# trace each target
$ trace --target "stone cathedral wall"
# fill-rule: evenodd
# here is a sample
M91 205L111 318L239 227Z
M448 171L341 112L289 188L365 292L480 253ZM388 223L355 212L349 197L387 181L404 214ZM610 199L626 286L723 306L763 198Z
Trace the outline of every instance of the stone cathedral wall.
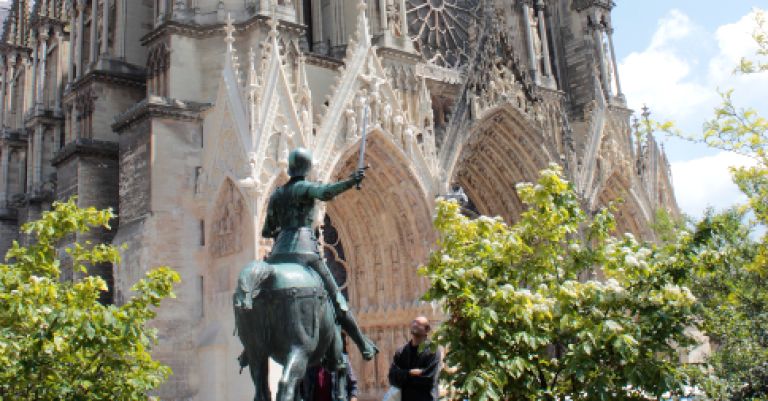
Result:
M611 10L616 4L603 0L321 0L182 0L13 0L6 16L0 43L0 253L19 237L18 227L46 210L52 201L77 195L80 206L112 207L120 214L114 231L93 233L97 239L127 246L120 264L93 270L113 283L108 301L121 303L130 297L129 287L153 266L169 265L183 276L175 299L164 302L154 323L161 335L155 355L174 369L173 377L156 392L164 400L244 400L253 396L248 374L238 375L239 340L233 336L231 297L240 268L250 260L264 258L272 243L260 236L268 195L285 180L288 151L301 145L314 151L314 179L326 182L345 178L355 167L363 126L367 125L367 161L371 166L361 191L349 191L321 208L316 221L325 255L366 333L380 346L381 355L365 364L353 348L349 354L360 379L361 400L379 399L386 387L391 354L408 339L408 324L415 315L443 318L438 306L420 301L429 283L416 272L436 242L432 220L435 198L448 196L460 200L468 213L494 214L513 222L523 209L514 191L516 183L533 180L548 163L559 163L575 184L587 209L594 210L619 197L618 228L654 241L650 224L658 208L677 213L668 161L652 136L636 141L613 56ZM278 366L272 365L273 393Z

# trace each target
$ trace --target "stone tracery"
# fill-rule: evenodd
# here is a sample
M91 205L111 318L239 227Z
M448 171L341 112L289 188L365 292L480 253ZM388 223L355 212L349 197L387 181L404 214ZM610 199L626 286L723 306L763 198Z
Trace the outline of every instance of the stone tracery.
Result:
M471 55L471 42L470 33L477 21L482 3L480 0L408 0L408 12L407 12L409 32L418 49L429 62L446 67L455 68L466 64Z

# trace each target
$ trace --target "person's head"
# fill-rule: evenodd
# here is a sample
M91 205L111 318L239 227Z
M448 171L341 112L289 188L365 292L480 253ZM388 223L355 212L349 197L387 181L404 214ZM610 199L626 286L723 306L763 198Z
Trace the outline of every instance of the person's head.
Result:
M299 147L290 152L288 159L288 175L291 177L304 177L308 175L312 167L312 155L310 151L304 148Z
M423 341L428 335L431 329L429 319L423 316L418 316L411 321L410 332L413 340L415 340L418 342Z

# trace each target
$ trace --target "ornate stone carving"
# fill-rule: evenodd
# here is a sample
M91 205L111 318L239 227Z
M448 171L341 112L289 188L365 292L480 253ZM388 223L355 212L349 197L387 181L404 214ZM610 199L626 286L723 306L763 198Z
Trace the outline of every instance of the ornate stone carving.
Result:
M356 119L357 117L355 112L352 108L348 108L345 112L345 139L349 142L353 142L357 137L357 124Z
M416 47L429 62L446 67L455 68L465 64L470 58L472 49L471 32L477 23L482 4L481 0L409 0L407 16L410 35Z
M396 0L386 0L386 15L388 26L391 32L394 37L402 37L402 24L401 17L400 2Z
M535 55L535 60L537 65L541 65L542 51L542 40L540 34L539 26L539 22L536 9L533 7L527 7L528 15L526 16L529 20L531 28L531 32L530 32L533 43Z
M230 179L226 180L218 200L214 216L213 224L211 230L211 254L215 257L222 257L242 251L242 241L244 238L243 222L245 221L245 204L242 196Z
M511 103L527 115L530 110L532 118L535 104L539 99L539 95L531 77L526 71L519 57L515 52L511 41L508 37L504 26L500 24L500 26L492 27L478 56L470 74L468 85L470 93L472 116L475 119L481 118L485 112L503 103Z
M242 148L236 136L236 134L232 129L228 129L221 135L214 163L214 168L224 175L229 175L235 177L242 177L246 176L251 172L245 169L246 163L239 157L240 153L233 150Z

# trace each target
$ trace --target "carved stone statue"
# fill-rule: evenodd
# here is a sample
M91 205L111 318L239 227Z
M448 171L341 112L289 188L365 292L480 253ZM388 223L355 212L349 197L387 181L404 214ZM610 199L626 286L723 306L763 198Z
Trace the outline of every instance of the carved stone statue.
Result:
M345 137L348 142L351 142L357 139L357 125L356 118L357 118L355 110L350 108L345 111L346 125L346 132Z
M537 65L540 65L542 56L542 43L540 35L538 18L536 14L534 7L529 7L528 12L528 17L531 28L531 35L533 42L535 54L536 61Z
M402 37L402 32L401 28L402 24L401 19L401 14L399 1L393 0L386 0L386 16L390 30L394 37Z
M263 238L274 238L275 242L271 252L265 261L253 261L241 271L233 299L236 325L239 337L245 348L240 358L241 367L249 366L256 391L255 401L269 401L267 363L269 356L284 366L277 397L277 401L294 401L296 388L307 367L322 364L343 379L346 366L341 354L341 338L338 323L359 348L365 360L370 360L379 352L375 344L362 333L324 260L312 227L316 200L327 201L361 183L364 177L364 169L360 168L348 179L331 184L316 183L305 180L313 165L310 151L300 148L290 152L288 166L289 182L274 191L270 197L266 218L262 232ZM333 400L346 400L343 383L337 383Z

